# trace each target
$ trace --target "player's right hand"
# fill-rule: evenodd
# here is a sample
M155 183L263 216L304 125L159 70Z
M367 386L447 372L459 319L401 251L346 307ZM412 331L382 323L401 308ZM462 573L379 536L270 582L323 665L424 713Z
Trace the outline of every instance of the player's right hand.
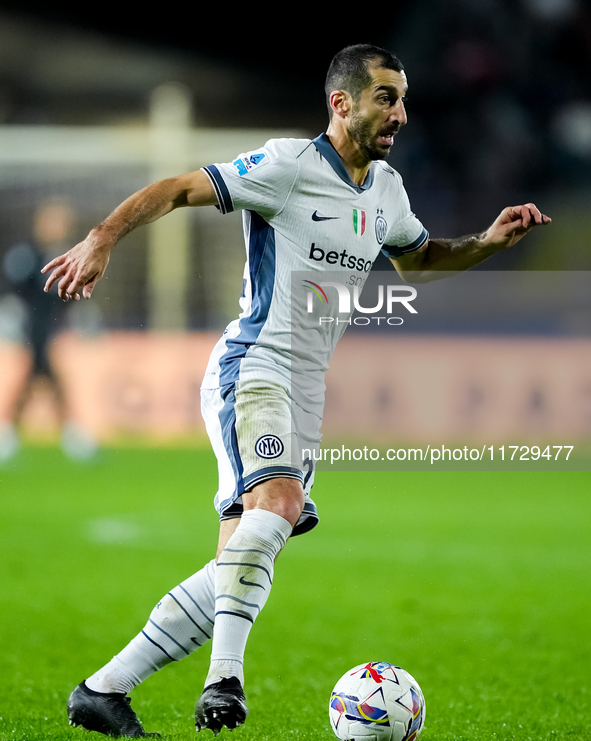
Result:
M83 241L67 252L55 258L42 268L41 273L50 273L43 290L47 293L58 280L58 295L66 303L69 299L80 300L80 292L84 298L89 299L96 284L103 275L109 262L111 247L98 242L91 234Z

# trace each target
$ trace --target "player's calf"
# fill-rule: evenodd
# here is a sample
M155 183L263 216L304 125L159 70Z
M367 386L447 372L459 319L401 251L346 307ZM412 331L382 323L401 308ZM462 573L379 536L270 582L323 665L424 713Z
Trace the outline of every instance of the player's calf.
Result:
M236 677L241 684L244 680L243 662L246 645L250 630L267 601L272 583L275 558L284 546L292 531L292 525L282 517L270 511L257 509L244 511L239 524L225 546L216 565L215 587L216 591L215 606L215 620L209 672L205 684L206 688L223 679Z

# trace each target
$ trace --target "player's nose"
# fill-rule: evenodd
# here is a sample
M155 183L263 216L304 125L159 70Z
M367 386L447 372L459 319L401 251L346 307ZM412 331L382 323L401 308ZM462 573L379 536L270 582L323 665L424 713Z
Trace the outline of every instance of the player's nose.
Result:
M405 106L403 100L399 99L393 109L391 116L391 121L397 121L401 127L407 123L407 116Z

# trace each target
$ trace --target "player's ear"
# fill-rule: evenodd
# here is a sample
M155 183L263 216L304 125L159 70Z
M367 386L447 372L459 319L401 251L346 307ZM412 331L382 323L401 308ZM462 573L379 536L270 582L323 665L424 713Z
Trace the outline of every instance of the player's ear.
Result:
M335 90L330 94L329 99L333 114L341 118L345 118L350 112L352 108L352 100L350 94L345 91L339 90Z

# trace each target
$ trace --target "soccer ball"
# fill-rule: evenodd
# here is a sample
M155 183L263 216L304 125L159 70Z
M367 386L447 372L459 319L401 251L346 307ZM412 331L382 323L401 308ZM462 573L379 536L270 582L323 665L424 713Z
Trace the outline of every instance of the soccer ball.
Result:
M357 666L346 673L337 682L331 695L329 706L329 714L331 725L338 739L342 741L415 741L423 728L425 717L425 701L421 690L415 679L402 668L385 662L373 662Z

